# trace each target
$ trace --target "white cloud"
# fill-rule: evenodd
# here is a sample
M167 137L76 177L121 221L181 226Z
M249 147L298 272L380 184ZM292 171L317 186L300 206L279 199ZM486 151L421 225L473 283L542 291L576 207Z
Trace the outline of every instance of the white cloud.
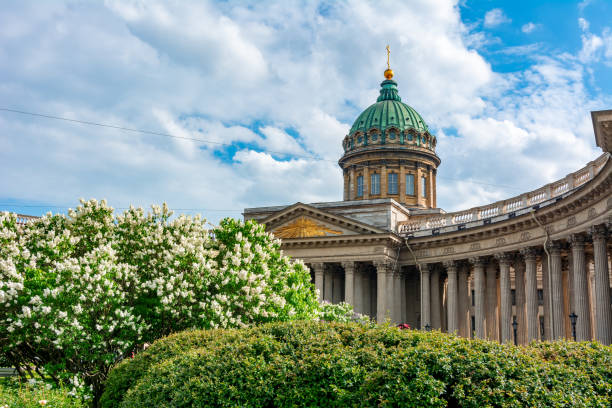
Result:
M521 27L521 31L524 33L530 33L534 31L535 29L539 27L539 25L532 22L528 22Z
M498 26L502 24L511 22L511 20L504 14L503 10L499 8L496 8L489 11L485 14L484 21L484 26L488 28L492 28Z
M240 214L230 211L252 206L341 200L343 179L336 162L342 153L341 143L357 114L376 100L385 64L384 44L391 43L391 60L402 99L420 112L439 138L440 172L438 201L447 211L484 203L535 188L578 168L596 155L587 111L610 100L593 100L584 87L585 73L576 56L538 57L537 48L513 49L514 54L532 54L536 62L523 71L505 74L494 73L490 63L473 48L484 44L483 35L463 25L455 0L418 0L409 4L352 0L342 3L240 2L147 2L131 1L75 4L20 2L5 6L0 18L0 99L27 110L166 133L213 142L174 139L0 114L0 162L7 177L0 178L0 198L72 204L80 197L108 198L115 207L164 201L177 208L229 209L226 213L204 213L211 217ZM604 32L594 55L612 53L612 37ZM247 146L285 152L289 157L251 151ZM508 21L500 10L493 20L496 25ZM289 155L315 155L325 160L293 158ZM467 180L480 180L493 185L473 184Z

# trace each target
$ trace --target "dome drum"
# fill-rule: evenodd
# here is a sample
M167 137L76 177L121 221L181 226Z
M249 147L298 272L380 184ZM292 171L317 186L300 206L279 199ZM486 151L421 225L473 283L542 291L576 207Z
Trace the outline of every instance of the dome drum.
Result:
M358 117L342 142L344 154L338 162L344 173L344 200L366 200L380 198L391 198L409 207L424 208L436 208L436 173L440 160L435 151L437 141L435 136L431 134L424 120L413 108L401 102L396 83L388 77L381 84L380 94L376 102L364 110Z
M390 145L394 147L404 147L409 149L414 147L425 148L435 153L436 142L436 138L428 132L422 133L417 132L413 129L401 131L396 127L390 127L383 131L374 128L365 133L361 131L357 131L352 134L346 136L343 142L343 147L345 152L368 146L377 146Z

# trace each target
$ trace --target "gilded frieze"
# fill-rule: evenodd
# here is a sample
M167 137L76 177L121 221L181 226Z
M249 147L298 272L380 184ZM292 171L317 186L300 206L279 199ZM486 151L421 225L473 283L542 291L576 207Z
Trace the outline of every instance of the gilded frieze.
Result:
M302 216L298 218L293 222L287 225L280 227L273 231L273 234L278 238L295 238L318 237L330 235L342 235L343 231L338 231L328 228L324 225L317 223L312 220Z

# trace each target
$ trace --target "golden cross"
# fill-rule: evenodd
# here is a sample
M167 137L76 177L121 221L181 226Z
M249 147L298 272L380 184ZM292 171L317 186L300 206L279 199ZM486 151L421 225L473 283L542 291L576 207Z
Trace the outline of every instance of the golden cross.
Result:
M387 54L387 64L389 70L390 68L390 64L389 60L390 56L390 49L389 45L386 46Z

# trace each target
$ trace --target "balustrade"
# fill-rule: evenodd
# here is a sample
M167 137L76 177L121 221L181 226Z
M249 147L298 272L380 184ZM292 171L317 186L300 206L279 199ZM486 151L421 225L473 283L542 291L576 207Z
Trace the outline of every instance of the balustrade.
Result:
M566 193L584 184L595 177L611 157L609 153L605 153L594 161L583 168L565 177L565 178L549 184L538 189L521 195L487 205L457 212L420 218L421 219L405 221L398 224L398 233L407 234L419 231L467 223L503 215L536 205Z

